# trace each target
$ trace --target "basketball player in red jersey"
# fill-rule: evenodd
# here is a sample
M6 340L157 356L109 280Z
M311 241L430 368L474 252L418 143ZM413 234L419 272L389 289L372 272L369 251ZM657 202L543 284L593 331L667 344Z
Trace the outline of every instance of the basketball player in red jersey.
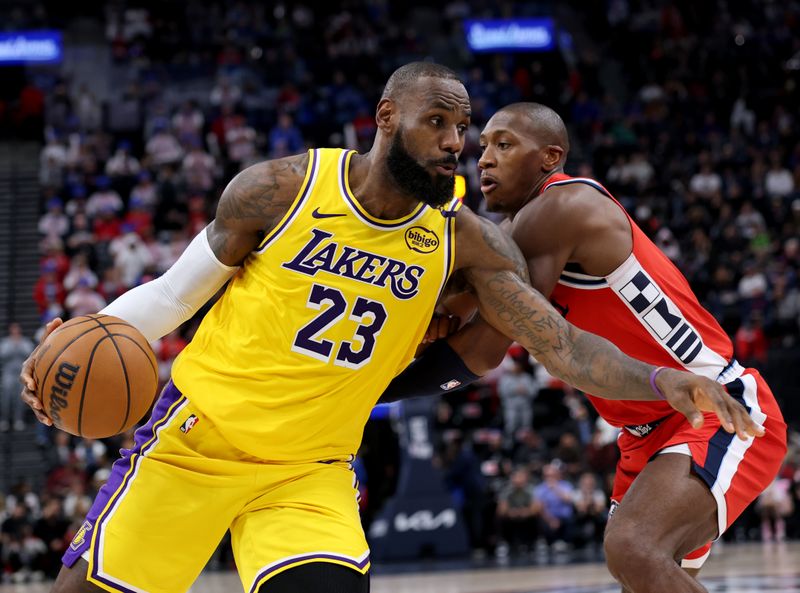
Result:
M717 420L710 416L698 431L665 403L603 399L587 395L602 417L622 429L618 442L621 450L612 497L612 514L604 539L609 570L630 593L706 591L694 578L709 553L710 541L718 537L775 477L786 451L786 426L770 389L756 370L742 368L733 357L733 344L712 316L701 307L684 277L669 259L650 241L608 191L594 179L568 177L562 171L570 146L564 122L553 110L535 103L516 103L503 108L490 119L481 136L481 188L489 210L506 214L505 229L515 240L527 261L532 282L572 324L607 338L627 354L659 366L691 371L723 383L731 396L746 406L752 418L767 429L764 438L740 440L722 430ZM478 318L447 340L469 369L479 376L497 365L511 342ZM413 382L413 364L389 389L387 400L405 397L399 382ZM471 312L468 297L451 302L451 312L463 317Z

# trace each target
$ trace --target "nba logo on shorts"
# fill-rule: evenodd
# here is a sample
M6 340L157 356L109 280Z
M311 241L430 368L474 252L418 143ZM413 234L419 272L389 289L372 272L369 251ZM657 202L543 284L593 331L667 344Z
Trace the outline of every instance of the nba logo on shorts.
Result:
M180 431L186 434L190 431L199 420L196 415L192 414L187 419L180 428Z
M85 543L87 534L92 531L93 527L92 523L86 520L75 535L70 544L70 548L76 551Z
M461 382L455 379L453 379L439 386L445 391L448 391L453 389L461 385Z

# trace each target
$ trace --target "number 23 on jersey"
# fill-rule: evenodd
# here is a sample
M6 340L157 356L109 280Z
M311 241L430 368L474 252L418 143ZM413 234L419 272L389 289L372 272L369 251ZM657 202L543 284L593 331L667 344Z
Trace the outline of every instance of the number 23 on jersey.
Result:
M317 284L312 284L306 307L321 312L298 330L293 342L292 351L329 363L335 350L334 365L357 369L363 366L371 359L377 338L388 317L384 304L358 296L351 305L339 289ZM324 333L341 321L348 312L350 320L359 324L350 341L344 340L337 344L323 337Z

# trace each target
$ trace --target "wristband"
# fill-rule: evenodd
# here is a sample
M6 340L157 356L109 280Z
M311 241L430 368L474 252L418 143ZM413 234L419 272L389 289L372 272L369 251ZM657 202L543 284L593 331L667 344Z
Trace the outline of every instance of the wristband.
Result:
M466 386L480 378L477 374L472 373L461 358L443 338L436 341L429 347L399 375L394 379L384 392L379 401L385 403L404 399L441 394L457 388Z
M658 397L662 400L666 401L666 397L656 384L656 378L659 373L664 370L668 368L668 367L661 366L654 369L650 374L650 384L653 390Z

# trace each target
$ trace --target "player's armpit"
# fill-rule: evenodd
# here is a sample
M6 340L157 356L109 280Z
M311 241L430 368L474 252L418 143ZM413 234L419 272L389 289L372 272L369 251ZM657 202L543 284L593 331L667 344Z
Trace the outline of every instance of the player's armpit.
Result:
M309 162L309 155L307 153L279 159L261 162L245 169L233 178L223 192L217 208L215 220L209 225L208 234L209 243L218 260L227 266L238 266L260 243L266 234L273 229L286 213L301 189Z

